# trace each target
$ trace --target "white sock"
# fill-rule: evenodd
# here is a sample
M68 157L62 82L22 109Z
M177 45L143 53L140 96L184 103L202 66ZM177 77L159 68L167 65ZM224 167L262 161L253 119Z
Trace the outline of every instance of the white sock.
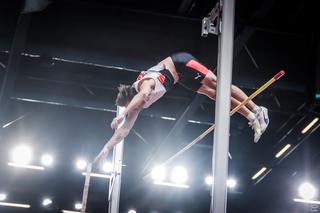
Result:
M250 121L252 121L256 119L255 114L252 112L251 112L245 117Z

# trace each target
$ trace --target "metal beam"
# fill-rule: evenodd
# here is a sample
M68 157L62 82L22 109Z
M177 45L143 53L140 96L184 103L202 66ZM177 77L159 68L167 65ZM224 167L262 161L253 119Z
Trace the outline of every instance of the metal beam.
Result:
M93 88L104 89L114 91L117 85L109 85L101 84L101 82L84 82L78 79L63 79L52 77L54 76L47 77L43 74L42 70L38 70L41 75L37 74L28 75L26 74L20 74L16 77L29 80L44 81L60 84L79 86L83 87L85 85ZM306 93L306 88L302 85L297 83L291 82L279 82L278 84L274 85L273 89L285 90L302 93ZM73 63L83 65L102 67L113 70L126 71L135 73L140 71L124 67L118 67L110 65L97 64L89 62L77 61L72 61L60 58L64 63ZM253 89L257 88L257 82L263 81L263 79L250 79L250 76L247 76L244 78L239 77L237 80L238 86L242 88ZM236 51L238 46L242 48L238 49L239 53L244 46L246 41L249 39L248 35L244 36L245 38L240 38L244 32L239 35L236 39L234 47ZM162 98L184 99L188 99L182 96L172 95L172 93L169 97L168 95ZM21 53L25 57L37 58L41 55L32 55L28 53ZM4 54L8 54L10 51L0 51L0 53ZM234 59L236 59L236 54L234 54ZM256 30L260 30L259 29L252 27ZM241 41L241 39L245 39Z
M232 76L233 54L234 28L234 20L235 0L224 0L223 5L221 35L219 35L218 69L217 82L217 92L215 114L215 121L216 127L214 134L212 166L214 181L212 188L213 195L211 200L212 212L215 213L225 213L227 204L227 188L226 184L228 176L228 151L229 147L230 111L231 85Z
M236 58L239 54L243 48L244 46L253 35L256 29L255 27L251 26L246 26L241 33L237 37L235 40L234 45L234 51L233 57ZM252 20L257 19L261 19L267 15L270 11L275 1L276 0L264 0L261 4L258 10L254 12L252 16L249 18Z
M7 71L5 73L2 85L0 96L0 123L2 127L5 120L5 118L8 104L15 84L16 76L19 71L19 66L21 57L21 53L25 46L27 35L28 30L31 17L31 14L20 14L17 23L13 39L9 58ZM2 134L1 131L0 134L0 138Z
M6 128L19 121L23 119L29 115L36 110L31 110L33 111L30 111L21 115L18 117L8 122L2 126L2 128Z
M100 99L82 99L75 97L63 97L60 95L55 96L49 95L51 96L41 93L37 94L25 92L15 92L10 99L15 101L24 102L29 102L43 104L60 106L65 107L72 107L82 109L97 111L101 111L115 113L116 111L116 107L112 102L104 101ZM179 118L173 117L165 117L169 114L163 114L167 111L157 110L145 110L141 112L141 116L166 120L170 119L176 120ZM193 117L192 119L187 120L188 123L204 125L213 125L206 117L201 118L197 117Z

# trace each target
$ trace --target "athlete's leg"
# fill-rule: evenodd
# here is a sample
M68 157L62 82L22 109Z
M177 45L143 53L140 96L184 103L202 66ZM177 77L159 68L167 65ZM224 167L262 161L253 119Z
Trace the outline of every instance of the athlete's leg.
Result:
M232 96L241 102L245 100L248 97L241 89L234 85L232 85L231 88L231 92ZM252 110L256 108L258 106L251 100L245 105L251 110Z
M203 94L207 96L212 99L216 98L215 97L216 89L216 77L213 72L208 69L200 63L191 55L187 53L178 53L176 54L170 55L176 69L176 71L179 75L179 79L178 83L190 90ZM256 119L256 115L244 105L238 112L249 120L249 124L253 127L255 134L255 142L257 142L260 137L262 133L260 122ZM233 109L240 104L240 102L244 101L247 97L244 92L238 92L242 90L238 88L234 87L231 90L231 106ZM255 104L251 101L248 106L254 108Z
M255 117L257 117L261 125L261 129L263 133L266 129L269 123L268 112L267 108L260 106L256 105L251 99L246 105L246 106L251 112L255 114ZM240 102L242 102L248 97L241 89L234 85L232 85L231 88L231 96L235 99ZM216 79L217 79L214 73L210 71L209 71L201 83L208 86L213 88L216 89Z
M216 94L216 90L211 87L208 86L203 84L200 88L199 87L198 93L205 95L210 98L210 99L215 100ZM248 108L244 106L245 107L240 108L238 112L245 117L247 117L252 113ZM240 104L240 102L234 98L232 96L231 99L231 108L233 109Z
M257 142L267 127L269 122L266 108L255 105L253 101L250 101L250 103L240 108L238 112L248 119L250 125L254 131L254 141ZM202 81L202 85L198 91L199 93L207 95L209 98L210 96L214 99L216 87L216 77L213 72L209 71L205 77ZM245 93L236 86L232 85L231 94L231 105L232 109L238 105L244 100L248 97ZM249 106L251 110L246 107Z
M239 102L243 102L248 97L241 89L234 85L232 85L231 88L231 96ZM209 71L205 77L202 82L202 84L206 85L214 89L216 89L216 75L211 71ZM253 110L257 108L257 105L251 100L245 105L251 110Z
M258 119L256 119L256 117L245 105L238 110L238 112L249 120L249 124L252 128L254 131L254 142L258 142L262 134L262 129ZM215 100L216 94L216 90L206 85L203 85L199 88L198 93L205 95L213 100ZM239 101L232 97L231 98L231 107L232 109L239 105L240 103Z

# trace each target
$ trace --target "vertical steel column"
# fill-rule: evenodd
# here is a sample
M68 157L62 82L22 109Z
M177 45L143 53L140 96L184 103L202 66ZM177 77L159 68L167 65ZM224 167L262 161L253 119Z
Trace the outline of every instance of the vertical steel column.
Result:
M219 35L218 65L217 86L217 92L215 116L215 120L216 128L214 134L214 146L212 162L214 182L212 186L213 195L211 201L213 213L225 213L227 204L227 188L226 183L228 176L228 151L229 147L230 109L230 100L232 74L233 56L234 25L234 18L235 0L224 0L223 5L222 18L221 35Z
M123 141L122 141L114 147L113 152L113 176L109 183L109 208L108 213L118 213L119 211L120 196L121 184L122 169L123 155ZM124 107L117 107L117 115L121 114L125 109Z

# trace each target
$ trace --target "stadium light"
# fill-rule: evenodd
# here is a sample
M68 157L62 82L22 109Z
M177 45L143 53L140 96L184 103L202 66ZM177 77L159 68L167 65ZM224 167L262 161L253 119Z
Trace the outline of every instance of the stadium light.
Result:
M44 200L43 198L42 205L46 207L50 205L51 203L52 205L52 200L48 198L45 198Z
M213 177L211 176L207 176L205 179L205 183L208 185L212 185L214 180L213 181Z
M317 123L319 120L319 118L317 117L313 119L301 132L303 134L304 134L311 129L313 125Z
M16 147L15 147L12 152L12 159L14 163L19 164L29 164L32 158L32 153L31 148L25 145L20 145Z
M163 181L166 177L166 168L162 166L156 166L152 171L152 179L156 181Z
M254 180L259 177L262 173L264 173L267 169L268 168L265 167L261 168L254 176L253 175L251 179Z
M226 183L229 188L233 188L237 185L237 181L233 178L229 178ZM207 176L205 179L205 183L208 185L212 185L214 181L214 178L211 176Z
M131 209L127 212L130 213L136 213L136 210L132 209Z
M308 182L304 182L306 183L302 183L299 187L298 189L299 195L299 196L306 200L310 200L316 197L317 191L315 187L310 183Z
M4 193L0 193L0 201L2 201L6 200L7 196L8 195Z
M102 171L106 173L111 173L113 170L113 164L110 162L105 162L102 167Z
M237 181L235 179L231 178L230 177L227 181L227 186L230 188L235 188L237 184Z
M291 144L288 144L282 148L275 156L277 158L278 158L284 154L291 146Z
M76 166L79 170L84 170L86 168L87 164L87 162L85 160L81 159L79 159L78 161L77 159Z
M41 163L45 166L51 166L53 163L53 157L52 156L48 154L44 154L41 158Z
M175 167L172 171L171 175L171 179L173 182L181 184L186 182L188 178L187 170L183 167L179 166L177 167Z
M77 210L81 210L82 206L82 204L78 202L76 202L74 206L75 209Z

